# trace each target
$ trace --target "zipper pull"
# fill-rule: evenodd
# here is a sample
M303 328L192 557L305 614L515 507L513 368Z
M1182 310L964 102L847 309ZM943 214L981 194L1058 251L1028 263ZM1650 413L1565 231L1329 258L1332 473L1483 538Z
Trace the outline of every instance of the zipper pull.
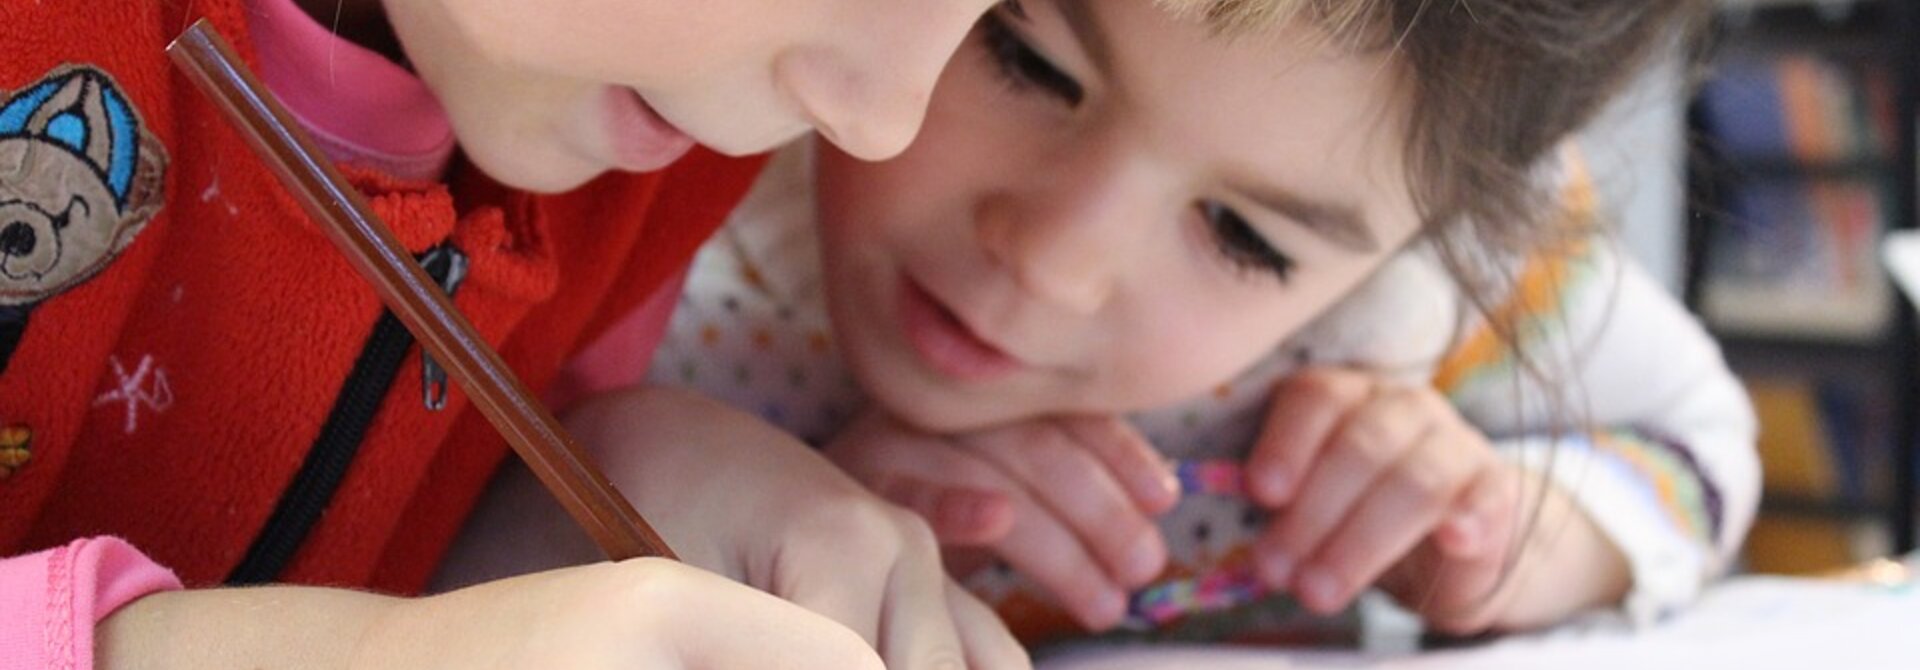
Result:
M448 242L429 250L421 259L422 266L451 299L466 277L470 259ZM446 372L423 347L421 354L423 381L423 401L426 409L437 412L445 408L449 384Z

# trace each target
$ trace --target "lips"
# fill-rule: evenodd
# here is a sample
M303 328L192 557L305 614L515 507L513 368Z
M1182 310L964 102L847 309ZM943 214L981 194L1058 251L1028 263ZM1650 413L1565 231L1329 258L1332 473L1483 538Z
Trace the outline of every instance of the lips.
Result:
M621 169L636 172L645 172L663 168L683 156L694 144L693 139L666 120L641 97L638 92L626 87L613 86L606 90L603 107L605 123L615 165Z
M979 336L936 298L911 279L903 279L899 299L899 311L906 337L923 362L939 373L962 382L979 383L1001 378L1024 367L1021 361Z

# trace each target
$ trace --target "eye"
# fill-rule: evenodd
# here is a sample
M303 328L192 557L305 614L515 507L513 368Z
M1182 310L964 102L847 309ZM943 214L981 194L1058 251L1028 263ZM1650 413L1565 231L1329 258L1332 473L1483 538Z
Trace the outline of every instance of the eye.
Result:
M1051 63L1046 57L1035 50L1012 28L1001 14L1023 15L1018 3L1006 3L1001 11L987 13L981 20L982 35L988 54L1005 80L1016 89L1035 87L1072 107L1078 106L1086 94L1080 83Z
M1292 258L1274 247L1238 213L1220 203L1208 201L1200 204L1199 209L1221 254L1238 269L1270 273L1283 284L1289 279L1297 264Z
M55 229L63 229L69 226L77 211L80 218L84 219L91 216L91 206L82 198L75 196L70 199L66 209L56 216L52 217L52 223Z

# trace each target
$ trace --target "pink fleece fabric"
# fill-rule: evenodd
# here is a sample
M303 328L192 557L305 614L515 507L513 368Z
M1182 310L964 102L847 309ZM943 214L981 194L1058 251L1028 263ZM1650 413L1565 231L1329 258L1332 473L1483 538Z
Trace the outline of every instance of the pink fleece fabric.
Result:
M128 602L155 592L181 588L177 577L116 537L86 538L46 551L0 560L0 619L7 623L0 627L0 670L85 670L93 667L95 624Z
M544 399L551 408L563 409L580 399L601 393L637 385L644 379L654 352L663 338L673 310L678 304L687 274L684 270L674 279L667 282L638 309L623 316L608 328L606 332L576 355L555 379Z
M379 54L339 38L289 0L251 0L249 16L254 45L260 58L260 77L330 156L341 162L372 168L406 180L435 181L443 174L456 146L450 122L438 99L417 76Z

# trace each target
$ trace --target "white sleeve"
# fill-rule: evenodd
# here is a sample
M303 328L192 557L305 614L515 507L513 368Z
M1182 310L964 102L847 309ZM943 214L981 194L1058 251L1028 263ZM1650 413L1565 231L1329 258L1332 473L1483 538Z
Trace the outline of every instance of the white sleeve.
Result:
M1512 461L1545 473L1574 498L1628 559L1634 582L1624 608L1632 620L1643 623L1693 599L1705 582L1725 570L1749 528L1759 501L1760 473L1755 445L1757 427L1747 395L1700 324L1638 266L1599 242L1570 261L1556 304L1521 329L1531 362L1550 386L1544 386L1511 360L1480 366L1499 374L1467 374L1448 393L1467 419L1486 432Z

